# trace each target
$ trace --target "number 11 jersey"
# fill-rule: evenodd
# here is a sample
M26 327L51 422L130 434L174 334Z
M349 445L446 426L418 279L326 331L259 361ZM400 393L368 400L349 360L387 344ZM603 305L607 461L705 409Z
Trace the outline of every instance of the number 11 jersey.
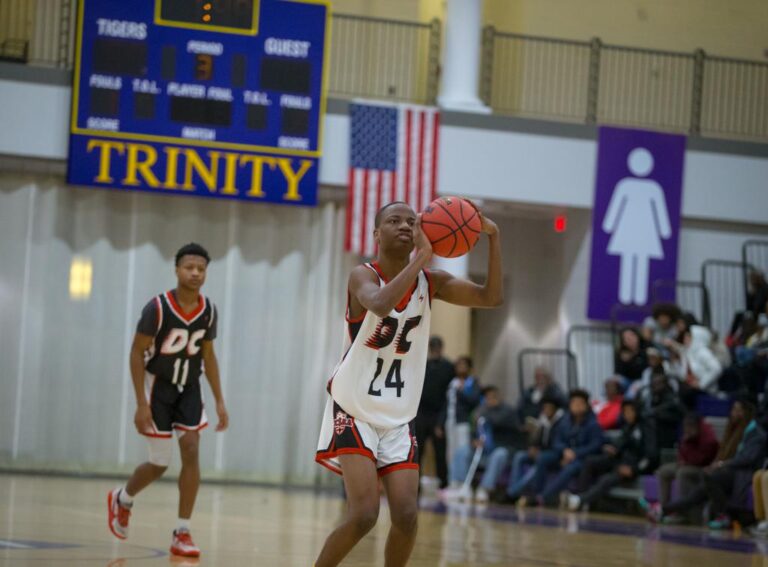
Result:
M428 273L423 269L407 293L387 317L381 318L368 310L355 319L350 318L348 306L346 317L345 354L333 373L329 386L331 397L347 413L357 419L377 427L389 429L409 423L416 416L423 388L428 348L431 310L432 288ZM378 276L380 286L386 285L387 280L376 262L364 265Z

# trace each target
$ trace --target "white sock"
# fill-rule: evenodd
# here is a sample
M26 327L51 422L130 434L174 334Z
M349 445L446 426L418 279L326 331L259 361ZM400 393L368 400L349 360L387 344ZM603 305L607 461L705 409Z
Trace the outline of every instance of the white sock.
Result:
M176 531L178 532L183 531L189 532L190 530L191 519L186 519L178 518Z
M120 491L118 497L118 503L124 507L131 507L133 504L133 498L127 492L124 486Z

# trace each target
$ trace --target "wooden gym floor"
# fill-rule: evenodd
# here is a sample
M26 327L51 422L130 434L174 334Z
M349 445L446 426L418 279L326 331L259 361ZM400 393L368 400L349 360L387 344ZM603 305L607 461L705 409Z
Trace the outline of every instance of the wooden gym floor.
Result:
M153 485L136 500L129 541L118 541L107 531L105 494L118 483L111 481L35 476L0 475L0 566L73 566L134 567L201 565L219 566L310 567L325 537L344 512L341 498L307 491L230 486L202 486L191 531L202 552L200 561L173 559L167 552L175 519L177 495L175 484L164 482ZM452 507L426 503L420 516L420 533L410 567L512 566L517 567L618 567L623 566L768 567L768 546L738 534L713 535L703 529L647 526L643 521L608 515L569 514L531 509ZM388 524L386 507L382 507L380 523L343 564L352 567L383 567L382 552Z

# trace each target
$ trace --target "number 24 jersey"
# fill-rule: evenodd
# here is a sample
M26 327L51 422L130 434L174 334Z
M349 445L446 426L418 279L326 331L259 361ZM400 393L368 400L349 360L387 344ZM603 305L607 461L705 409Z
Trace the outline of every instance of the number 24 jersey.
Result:
M330 395L342 409L355 418L380 428L392 428L408 423L416 416L424 383L428 346L431 310L431 283L427 272L422 269L410 290L388 316L381 318L368 310L356 319L351 319L347 308L347 332L345 336L345 354L333 373L329 386ZM377 263L364 264L377 275L381 287L387 282Z

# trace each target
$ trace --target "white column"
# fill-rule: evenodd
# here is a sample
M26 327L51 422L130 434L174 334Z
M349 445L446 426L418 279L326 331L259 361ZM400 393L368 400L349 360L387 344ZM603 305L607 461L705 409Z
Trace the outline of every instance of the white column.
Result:
M489 113L490 109L483 104L478 95L479 73L481 54L482 12L483 0L447 0L447 4L442 72L441 90L438 100L440 106L449 110Z

